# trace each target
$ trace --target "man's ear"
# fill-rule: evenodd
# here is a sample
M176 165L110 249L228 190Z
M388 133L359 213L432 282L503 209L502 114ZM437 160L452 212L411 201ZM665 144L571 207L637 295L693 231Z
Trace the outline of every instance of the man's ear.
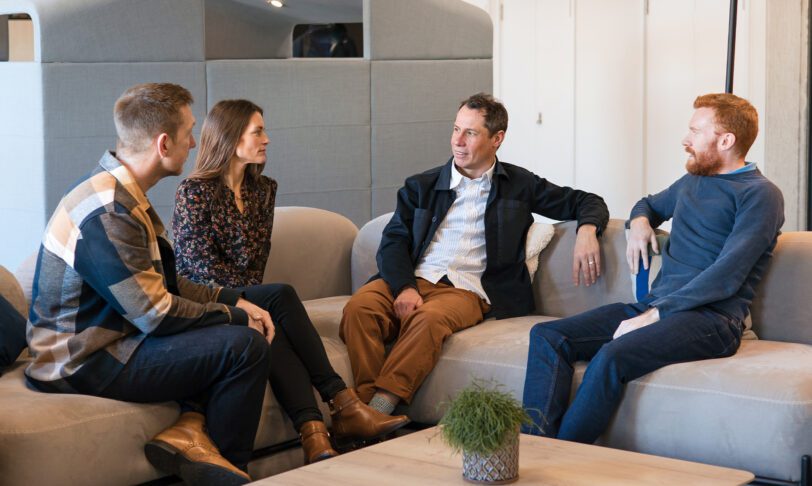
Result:
M497 149L500 147L504 140L505 136L505 132L504 130L500 130L492 137L495 148Z
M732 133L728 132L719 136L718 142L718 148L720 151L724 151L732 149L736 142L736 136Z
M165 158L167 156L169 149L168 145L171 141L169 135L166 133L161 133L157 138L156 136L155 142L158 153L161 158Z

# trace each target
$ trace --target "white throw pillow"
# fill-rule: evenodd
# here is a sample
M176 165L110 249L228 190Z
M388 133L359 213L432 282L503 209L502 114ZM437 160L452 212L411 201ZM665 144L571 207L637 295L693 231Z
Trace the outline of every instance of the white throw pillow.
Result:
M551 241L555 233L555 229L553 225L545 223L534 222L528 230L525 247L526 259L526 263L531 281L532 282L535 276L539 263L539 256L541 252Z

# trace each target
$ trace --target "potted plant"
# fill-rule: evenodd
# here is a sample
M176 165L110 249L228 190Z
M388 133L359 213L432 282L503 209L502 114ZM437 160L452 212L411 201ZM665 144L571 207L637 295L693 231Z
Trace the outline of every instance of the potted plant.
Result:
M519 436L520 425L532 424L531 419L518 401L510 394L499 390L500 385L488 386L483 382L475 380L472 384L462 390L452 402L439 423L441 436L456 453L462 451L463 459L463 476L466 481L487 484L505 484L518 480Z

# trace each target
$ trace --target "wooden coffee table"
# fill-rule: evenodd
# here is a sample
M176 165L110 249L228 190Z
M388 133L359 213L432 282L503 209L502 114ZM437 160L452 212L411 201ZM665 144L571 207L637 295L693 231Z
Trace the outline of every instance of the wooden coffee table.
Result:
M742 485L754 480L754 474L745 471L702 464L607 448L533 436L522 434L520 440L520 472L517 484L594 485L618 485L645 484L668 485ZM470 484L463 481L461 456L453 454L437 433L435 427L403 436L331 459L263 479L252 484L263 485L337 486L382 485L429 485Z

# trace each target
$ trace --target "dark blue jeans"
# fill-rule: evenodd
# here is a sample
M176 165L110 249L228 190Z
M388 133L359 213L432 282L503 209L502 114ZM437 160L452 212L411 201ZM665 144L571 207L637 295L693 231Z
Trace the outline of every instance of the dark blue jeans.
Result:
M286 284L271 284L240 288L247 300L267 310L271 316L275 327L275 336L270 347L270 368L269 381L275 396L298 430L304 422L324 419L316 403L313 392L314 386L324 401L330 400L340 391L347 388L346 384L334 370L328 359L322 342L293 287Z
M250 459L261 411L269 368L268 346L263 335L245 326L220 325L195 329L168 336L147 336L119 374L104 390L82 390L83 393L132 402L186 401L201 404L209 434L224 456L236 466L245 470Z
M615 340L611 338L622 321L637 316L646 310L646 305L615 303L561 320L537 324L531 330L523 403L534 421L535 427L525 427L523 432L591 444L604 432L616 410L626 383L670 364L731 356L739 347L742 329L740 322L705 308L671 314L648 326L628 333ZM575 362L591 360L573 402L568 405Z
M0 294L0 376L5 367L13 364L22 351L26 346L26 319Z

